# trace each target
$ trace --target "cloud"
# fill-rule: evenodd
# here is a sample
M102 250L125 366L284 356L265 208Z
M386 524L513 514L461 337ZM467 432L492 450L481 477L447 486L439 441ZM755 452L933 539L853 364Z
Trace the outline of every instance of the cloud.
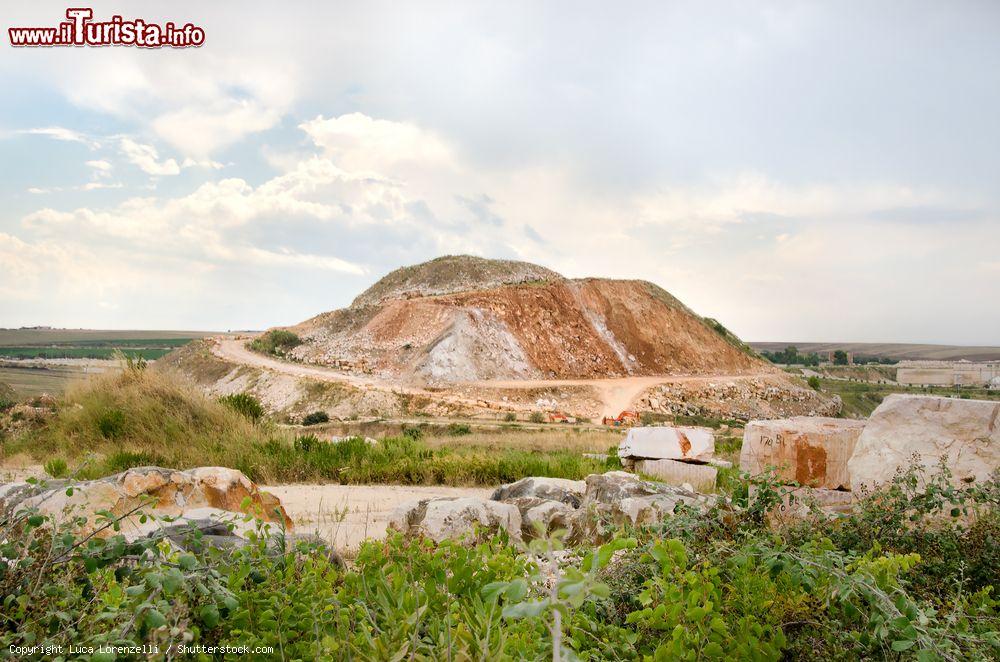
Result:
M158 176L165 175L170 176L179 174L180 168L173 158L160 161L156 148L151 145L141 144L128 137L123 137L120 141L120 147L127 160L148 174Z
M209 155L222 148L227 147L239 141L249 134L269 129L277 124L281 116L278 110L264 106L258 102L241 100L224 100L216 103L209 107L187 107L159 115L152 123L152 128L163 139L183 153L198 161L207 161Z
M48 137L60 141L81 143L93 149L99 147L100 143L94 139L74 130L63 127L55 126L26 129L17 132L26 135L36 135Z
M113 168L112 164L105 160L92 160L84 162L88 167L92 168L99 173L109 173Z

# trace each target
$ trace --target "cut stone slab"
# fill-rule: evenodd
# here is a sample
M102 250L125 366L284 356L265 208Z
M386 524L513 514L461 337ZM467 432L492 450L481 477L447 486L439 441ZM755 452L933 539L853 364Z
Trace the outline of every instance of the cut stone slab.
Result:
M683 459L706 460L714 455L714 435L711 429L698 427L654 426L656 427L636 427L629 429L624 440L619 444L618 455L622 458L663 459L685 460Z
M693 491L702 493L713 492L716 486L717 470L714 466L706 464L697 464L683 462L667 459L659 460L637 460L636 465L636 471L660 480L668 485L679 486L690 485Z
M415 537L424 536L438 542L451 538L460 538L473 533L477 526L492 532L502 529L506 530L512 538L520 539L522 524L521 514L517 506L502 502L471 497L426 499L404 504L395 510L389 520L388 528L402 532L408 536Z
M872 414L848 464L852 484L856 490L863 486L869 489L875 489L892 481L897 470L906 470L916 454L918 463L934 473L942 459L951 472L953 483L958 486L985 481L1000 465L1000 402L970 400L918 395L894 394L888 396Z
M777 481L816 488L832 489L851 489L851 480L848 470L848 461L865 426L865 421L819 417L796 417L787 419L752 421L746 425L739 467L751 475L763 474L769 467L775 467Z

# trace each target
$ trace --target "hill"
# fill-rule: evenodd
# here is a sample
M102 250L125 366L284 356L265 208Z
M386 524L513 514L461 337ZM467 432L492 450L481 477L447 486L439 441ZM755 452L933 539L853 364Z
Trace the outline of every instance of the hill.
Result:
M303 342L288 353L290 358L312 364L334 366L354 372L432 384L493 380L586 379L654 375L701 374L737 374L767 370L765 363L717 322L699 317L670 294L652 283L636 280L568 279L539 265L466 256L448 256L392 272L356 298L349 308L325 313L290 328Z
M781 351L790 345L796 347L800 353L822 353L840 350L852 353L857 356L885 358L899 360L954 360L987 361L1000 360L1000 346L960 346L932 344L882 343L848 343L784 342L750 342L749 344L755 351Z

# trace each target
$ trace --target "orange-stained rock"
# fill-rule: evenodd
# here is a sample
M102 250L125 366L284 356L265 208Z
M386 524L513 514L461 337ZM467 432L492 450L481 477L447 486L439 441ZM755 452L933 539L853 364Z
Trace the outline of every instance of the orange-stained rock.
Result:
M847 465L865 425L865 421L817 417L796 417L788 419L752 421L746 425L740 460L741 469L753 475L764 473L768 467L775 467L778 482L827 489L851 489L851 484Z
M43 515L83 517L87 521L79 527L84 534L99 530L103 524L97 513L105 510L117 516L129 516L121 524L121 531L127 535L149 529L138 522L140 513L161 517L181 517L198 510L211 509L233 513L248 513L267 522L282 523L290 531L292 522L276 496L261 490L240 471L222 467L201 467L185 471L154 467L140 467L100 479L72 484L72 493L67 495L68 481L53 481L40 487L23 484L0 485L0 511L7 512L35 507ZM115 532L109 527L96 534L101 537L111 535Z

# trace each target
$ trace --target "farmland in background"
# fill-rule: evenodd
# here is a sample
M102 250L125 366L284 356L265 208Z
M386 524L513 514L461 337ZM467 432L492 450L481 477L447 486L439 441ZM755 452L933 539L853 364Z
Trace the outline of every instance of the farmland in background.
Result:
M131 357L153 361L194 339L212 335L207 332L151 330L109 330L30 328L0 329L0 382L10 384L21 397L31 397L43 394L58 395L63 393L69 384L96 372L117 369L115 359L119 352Z

